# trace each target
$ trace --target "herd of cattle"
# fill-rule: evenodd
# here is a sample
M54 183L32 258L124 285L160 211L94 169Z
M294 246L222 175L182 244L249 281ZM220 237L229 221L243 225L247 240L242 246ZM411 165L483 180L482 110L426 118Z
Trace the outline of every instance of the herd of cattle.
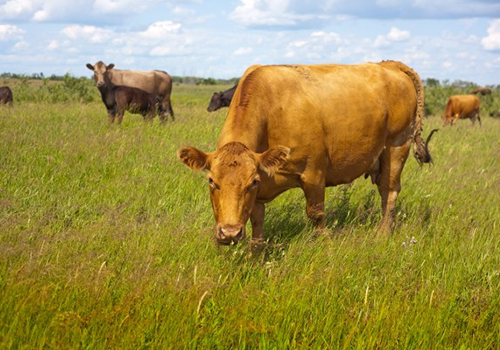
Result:
M225 123L219 136L215 152L205 152L193 147L180 148L177 155L180 161L193 170L206 171L213 210L216 222L215 237L218 244L233 244L244 238L247 220L251 221L253 243L262 243L265 204L290 188L298 187L303 190L306 200L306 213L321 233L325 226L324 202L325 198L325 187L346 184L363 175L376 185L381 198L382 213L381 232L391 232L394 226L396 202L401 186L401 174L412 147L418 164L431 162L428 144L432 131L424 143L422 135L422 120L424 116L424 87L417 73L403 63L394 61L354 65L292 65L252 66L248 68L237 85L226 91L214 93L207 110L211 112L223 107L229 107ZM125 110L140 114L149 122L157 114L162 122L175 117L171 102L172 79L165 71L142 72L114 69L114 64L107 65L100 61L86 66L94 72L94 79L108 113L109 122L121 123ZM479 114L480 100L475 94L490 94L491 90L479 87L469 95L457 95L449 97L443 118L445 124L455 124L459 119L470 118L473 123L481 121ZM1 87L0 102L12 104L12 93L8 87Z

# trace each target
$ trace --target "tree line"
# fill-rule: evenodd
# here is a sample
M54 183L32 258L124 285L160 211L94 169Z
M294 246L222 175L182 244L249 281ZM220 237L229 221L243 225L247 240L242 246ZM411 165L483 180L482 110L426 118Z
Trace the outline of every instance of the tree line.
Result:
M35 73L31 74L1 73L0 79L3 79L2 85L9 85L13 91L15 101L30 102L65 102L72 101L86 103L100 101L100 96L91 77L74 77L69 74L61 75L52 75L47 77L42 73ZM472 82L460 80L453 81L445 80L441 81L433 78L423 79L425 90L425 109L427 115L442 115L446 103L450 95L465 94L470 94L478 85ZM239 78L224 79L204 78L189 76L172 76L173 84L210 85L221 85L232 86L238 83ZM481 96L481 114L494 114L500 112L500 85L488 85L492 91L491 95Z

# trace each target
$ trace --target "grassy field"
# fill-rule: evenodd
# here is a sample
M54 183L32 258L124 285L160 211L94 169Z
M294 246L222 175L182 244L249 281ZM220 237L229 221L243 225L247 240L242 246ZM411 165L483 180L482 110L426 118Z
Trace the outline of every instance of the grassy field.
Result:
M305 202L300 190L290 190L268 205L264 232L269 242L263 255L249 257L247 244L218 248L213 241L213 218L204 174L191 172L176 159L176 148L190 144L204 150L213 150L227 109L214 113L205 112L212 92L230 87L176 85L172 96L176 122L145 124L140 116L127 114L121 127L109 126L102 103L17 103L12 110L0 109L0 349L351 349L500 349L500 120L483 116L483 127L472 127L470 121L461 121L456 127L439 130L429 145L435 165L419 167L413 156L406 163L397 210L398 228L388 240L375 236L380 216L379 197L369 180L358 179L351 185L327 189L326 211L331 237L315 239L305 214ZM442 124L438 115L425 119L424 135Z

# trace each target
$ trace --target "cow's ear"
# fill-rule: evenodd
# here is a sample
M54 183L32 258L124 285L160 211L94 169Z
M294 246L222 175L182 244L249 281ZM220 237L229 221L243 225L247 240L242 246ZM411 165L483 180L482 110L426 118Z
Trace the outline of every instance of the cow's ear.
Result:
M273 176L275 172L279 170L283 166L285 165L289 157L290 149L286 147L282 146L278 146L269 149L260 155L259 164L260 169L267 173L269 176Z
M87 63L86 66L88 69L94 71L94 66L89 63Z
M209 162L209 154L197 149L193 147L183 147L178 150L177 155L180 161L182 162L190 168L198 171L209 170L210 167Z
M113 69L115 65L112 63L111 63L107 66L107 70L112 70Z

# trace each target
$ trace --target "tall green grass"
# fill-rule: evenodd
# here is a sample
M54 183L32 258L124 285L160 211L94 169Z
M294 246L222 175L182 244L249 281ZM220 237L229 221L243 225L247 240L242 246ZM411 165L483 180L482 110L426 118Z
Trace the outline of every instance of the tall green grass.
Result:
M456 127L443 128L434 136L430 146L435 165L420 168L412 157L405 167L397 210L398 227L389 239L379 239L375 233L380 219L380 198L369 180L357 179L353 184L327 189L327 223L332 236L314 239L312 227L307 223L303 194L298 190L290 190L268 205L264 233L269 241L263 254L249 257L247 244L218 248L212 239L213 219L204 175L190 171L176 159L176 149L187 144L212 151L227 110L207 114L206 110L211 94L221 87L176 85L173 96L176 122L145 124L139 115L126 114L122 126L108 126L105 109L101 103L17 103L13 109L0 109L0 349L72 348L169 349L193 348L278 349L290 348L345 349L388 348L421 349L500 348L500 138L500 120L483 116L483 127L472 127L470 121L460 121ZM425 119L425 134L442 123L438 115Z

